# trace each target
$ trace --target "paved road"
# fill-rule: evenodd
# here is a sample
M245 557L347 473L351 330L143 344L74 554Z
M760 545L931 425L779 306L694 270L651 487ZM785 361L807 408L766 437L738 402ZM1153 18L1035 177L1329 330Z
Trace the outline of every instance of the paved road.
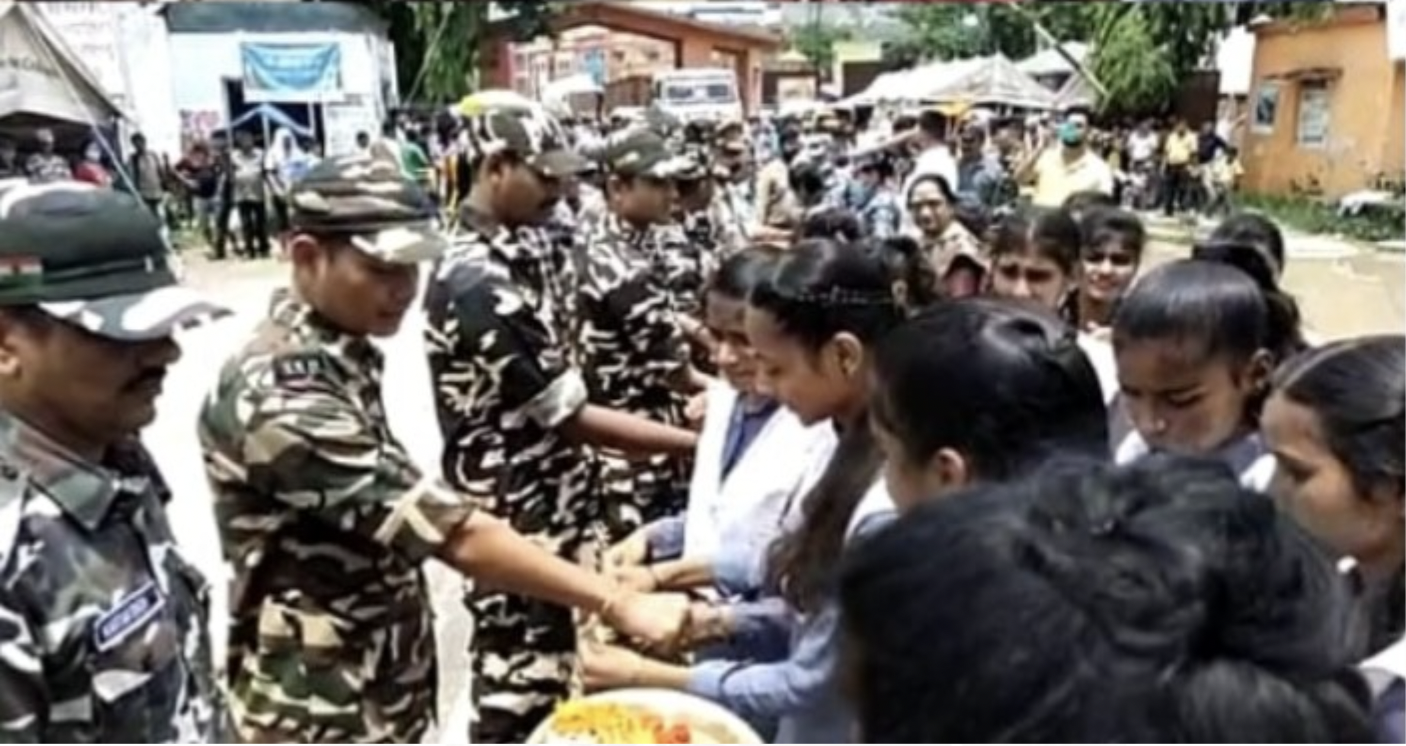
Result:
M216 618L223 618L225 576L194 431L195 415L219 365L244 339L264 310L269 292L282 281L287 267L274 263L191 263L188 280L237 310L234 317L187 334L182 339L184 356L171 372L156 421L145 435L177 494L172 509L178 536L216 586ZM1402 257L1352 251L1314 251L1293 249L1286 285L1301 298L1307 319L1317 335L1329 338L1375 331L1402 332L1406 324L1406 305L1402 305ZM387 341L387 405L394 429L416 459L426 470L438 469L439 439L433 416L420 340L420 318L412 313L400 335ZM436 567L432 578L441 635L441 712L448 713L442 743L465 743L466 726L464 649L467 625L459 600L461 584L448 572ZM1150 260L1157 262L1185 255L1185 247L1159 243L1151 249ZM223 643L224 627L216 624L217 645Z

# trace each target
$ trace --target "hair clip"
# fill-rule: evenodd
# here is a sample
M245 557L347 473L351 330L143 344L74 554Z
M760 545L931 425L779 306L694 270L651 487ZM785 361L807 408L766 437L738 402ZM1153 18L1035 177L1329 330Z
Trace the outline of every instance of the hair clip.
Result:
M1106 537L1111 535L1119 528L1119 520L1115 517L1108 517L1093 526L1091 532L1093 536L1100 537Z
M896 300L892 294L879 294L870 292L854 291L837 288L831 288L821 293L814 293L804 292L796 294L793 299L798 302L820 305L849 306L866 306L889 305L895 304Z

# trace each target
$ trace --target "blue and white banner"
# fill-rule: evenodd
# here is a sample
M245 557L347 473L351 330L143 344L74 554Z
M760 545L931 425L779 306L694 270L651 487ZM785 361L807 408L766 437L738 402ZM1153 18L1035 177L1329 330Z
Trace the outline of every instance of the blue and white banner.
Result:
M341 99L341 45L336 42L310 44L276 43L243 43L240 48L245 100L252 102L311 102L336 101Z

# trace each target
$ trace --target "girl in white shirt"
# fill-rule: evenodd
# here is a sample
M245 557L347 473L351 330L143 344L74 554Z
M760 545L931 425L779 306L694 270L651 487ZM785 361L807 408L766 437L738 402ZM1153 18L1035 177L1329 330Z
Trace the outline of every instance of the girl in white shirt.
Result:
M1115 457L1122 464L1156 451L1217 458L1239 475L1244 485L1263 492L1275 472L1273 458L1258 432L1259 416L1276 359L1271 308L1254 279L1239 269L1219 262L1183 260L1155 268L1138 281L1124 299L1115 315L1112 335L1122 399L1134 429L1118 447Z
M1008 216L997 224L991 250L988 294L997 297L1033 303L1063 316L1081 277L1079 263L1084 239L1079 225L1069 211L1061 209L1028 208ZM1118 390L1111 349L1099 335L1083 332L1077 338L1098 374L1106 403L1112 403Z
M1279 463L1271 494L1334 558L1345 563L1357 577L1368 627L1368 661L1363 665L1378 697L1378 728L1382 743L1401 742L1402 716L1401 691L1406 675L1406 607L1406 536L1402 529L1406 511L1406 456L1401 445L1406 438L1406 336L1382 335L1340 341L1297 356L1277 372L1261 421L1262 436Z
M809 458L799 458L834 440L825 426L807 427L771 397L758 390L755 358L743 324L750 289L770 273L780 252L759 245L734 254L722 263L704 291L703 320L714 342L712 360L722 378L706 390L704 420L695 457L687 513L650 524L610 551L608 559L616 568L684 559L687 567L676 565L653 569L654 579L634 578L633 583L661 581L668 572L692 576L705 572L726 536L729 551L761 554L776 536L786 504L804 476ZM828 458L828 448L818 458Z

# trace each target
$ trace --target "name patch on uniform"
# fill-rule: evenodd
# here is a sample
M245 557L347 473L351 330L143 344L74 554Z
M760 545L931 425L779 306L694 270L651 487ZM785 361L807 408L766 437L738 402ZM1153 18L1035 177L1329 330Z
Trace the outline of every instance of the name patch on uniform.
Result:
M94 626L95 643L98 651L103 652L113 649L134 632L152 620L164 606L165 600L155 582L150 582L118 601L116 605L99 617Z
M280 384L311 380L323 377L327 372L327 362L320 354L296 354L277 358L273 362L273 371L276 382Z

